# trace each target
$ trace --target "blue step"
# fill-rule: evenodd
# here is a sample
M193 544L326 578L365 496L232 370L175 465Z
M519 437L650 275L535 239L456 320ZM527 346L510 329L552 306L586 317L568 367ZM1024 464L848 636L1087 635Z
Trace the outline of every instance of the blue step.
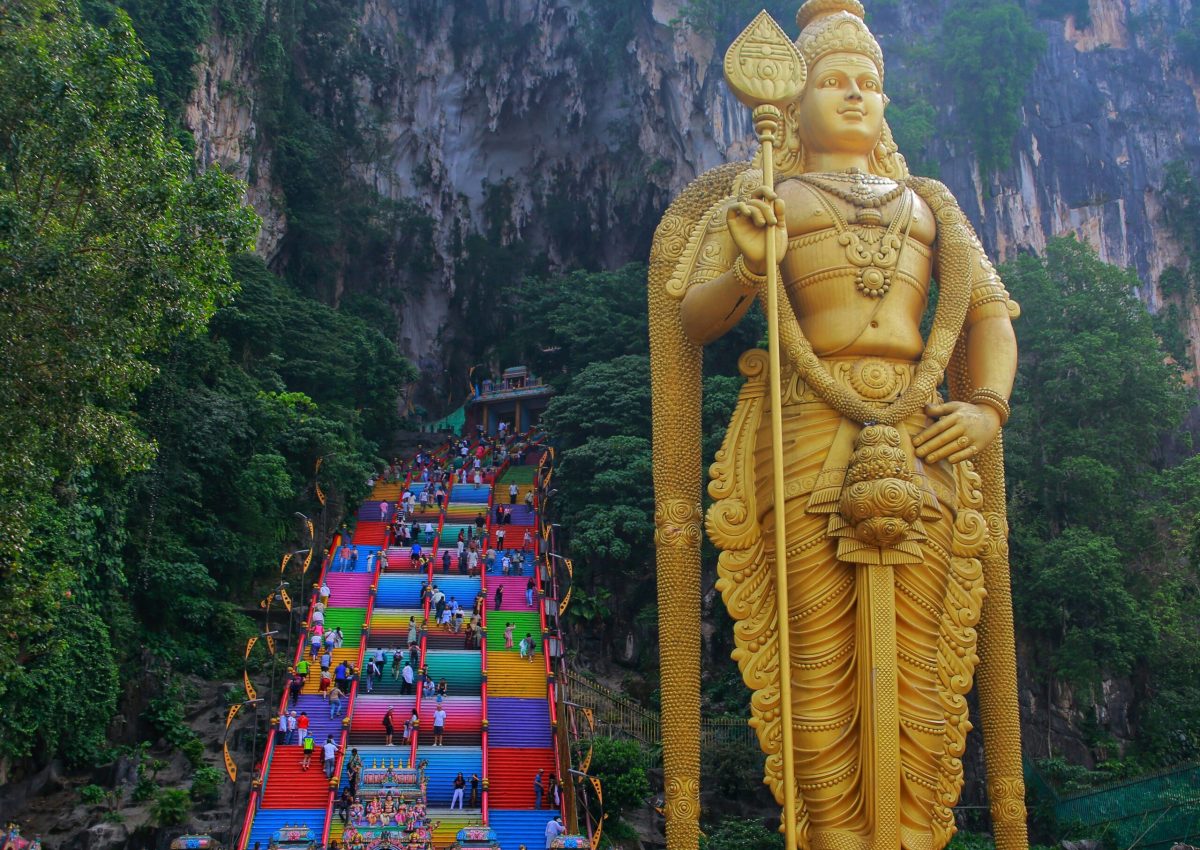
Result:
M379 578L375 605L378 608L409 609L421 609L421 590L426 580L425 574L415 573L392 573L388 572Z
M263 849L268 846L274 833L285 826L306 825L312 830L313 838L319 845L324 826L325 818L325 809L307 810L281 809L260 809L254 819L247 845L247 850L254 850L255 844L259 843Z
M448 806L452 800L454 780L458 772L462 772L468 783L473 772L482 775L482 751L480 747L446 746L442 747L422 746L418 748L418 763L422 760L427 760L426 774L427 782L427 800L430 807Z
M498 842L503 850L514 850L523 844L529 850L539 850L545 846L545 829L548 822L554 819L558 812L552 809L534 810L502 810L490 809L489 824L496 832Z

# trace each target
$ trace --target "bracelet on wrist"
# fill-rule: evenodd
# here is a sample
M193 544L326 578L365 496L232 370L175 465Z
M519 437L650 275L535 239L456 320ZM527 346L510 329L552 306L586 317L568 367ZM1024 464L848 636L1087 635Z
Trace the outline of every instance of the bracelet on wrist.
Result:
M1006 424L1011 414L1011 407L1009 403L1000 393L988 388L979 388L972 392L969 398L970 403L978 405L984 405L996 410L1000 417L1001 426Z
M733 265L733 272L739 281L748 288L758 289L766 283L767 279L766 274L757 274L751 271L746 265L743 256L739 255Z

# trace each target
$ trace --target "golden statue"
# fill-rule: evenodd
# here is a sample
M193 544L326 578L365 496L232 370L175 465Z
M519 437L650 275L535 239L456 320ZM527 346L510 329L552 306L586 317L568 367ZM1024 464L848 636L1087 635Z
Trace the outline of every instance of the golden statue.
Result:
M699 816L700 392L702 346L733 328L757 297L767 313L770 351L748 350L738 362L746 381L710 475L707 531L720 551L718 588L736 624L734 656L752 693L752 723L767 758L765 780L782 806L789 846L817 850L941 850L953 834L968 722L966 696L977 673L994 832L999 850L1027 849L1000 429L1008 415L1017 354L1011 320L1019 314L952 195L937 181L910 176L884 119L883 57L858 0L807 0L796 17L801 32L794 45L764 11L726 55L725 74L736 95L752 109L761 147L753 161L727 164L703 174L671 205L655 233L649 277L657 543L668 848L696 848ZM924 340L919 329L935 277L939 287L931 330Z

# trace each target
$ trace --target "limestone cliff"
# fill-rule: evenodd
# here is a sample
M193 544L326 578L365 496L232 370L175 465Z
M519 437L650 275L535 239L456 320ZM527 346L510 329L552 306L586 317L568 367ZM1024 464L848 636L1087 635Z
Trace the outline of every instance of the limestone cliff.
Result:
M724 90L715 45L675 24L680 0L644 0L628 4L591 0L362 0L358 6L356 43L383 71L355 79L357 113L376 130L369 152L356 154L349 166L368 188L390 199L412 198L433 220L430 270L416 277L400 269L388 284L408 293L399 314L401 346L421 364L456 368L447 344L460 336L446 297L462 284L463 235L479 231L504 244L519 240L544 253L551 266L577 263L608 266L645 258L653 223L672 195L701 171L749 150L747 116ZM1200 85L1176 60L1166 33L1187 11L1187 0L1091 0L1090 24L1078 29L1073 18L1038 22L1050 42L1027 100L1012 167L983 180L969 146L949 131L954 115L944 108L929 155L977 225L990 251L1002 259L1021 249L1039 250L1049 236L1073 231L1094 245L1106 261L1135 267L1145 282L1143 297L1154 310L1163 302L1155 283L1164 268L1180 261L1180 250L1161 225L1160 188L1166 163L1196 159L1200 141ZM286 203L273 176L271 140L260 135L256 119L257 86L253 52L218 35L205 46L186 120L206 161L219 160L250 181L250 198L266 222L258 250L274 261L287 228ZM885 47L933 38L949 0L923 4L889 4L873 22ZM1191 315L1191 338L1200 342L1200 317Z

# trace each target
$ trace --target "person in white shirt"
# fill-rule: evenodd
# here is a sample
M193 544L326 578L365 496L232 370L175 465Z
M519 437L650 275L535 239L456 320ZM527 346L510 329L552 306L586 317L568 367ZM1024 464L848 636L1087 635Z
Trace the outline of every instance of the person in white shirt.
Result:
M333 778L336 756L340 749L333 741L332 735L329 735L323 747L324 770L328 778Z
M446 718L446 711L440 706L434 711L434 725L433 730L434 742L434 746L443 746L443 741L444 729Z
M561 817L557 817L547 823L545 830L545 846L546 850L550 850L553 840L560 835L566 832L566 827L563 825Z

